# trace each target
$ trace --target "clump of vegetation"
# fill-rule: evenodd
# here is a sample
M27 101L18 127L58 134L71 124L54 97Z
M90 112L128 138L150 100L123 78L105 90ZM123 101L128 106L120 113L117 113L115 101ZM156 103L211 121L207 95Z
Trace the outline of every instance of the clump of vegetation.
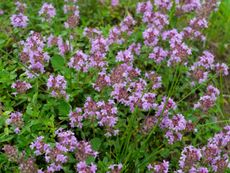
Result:
M136 1L102 0L90 0L84 1L78 0L50 1L45 2L10 2L5 1L0 3L0 16L2 23L0 38L0 87L2 91L0 95L1 108L0 131L0 168L1 172L46 173L56 172L103 173L144 172L165 173L169 172L182 173L205 173L212 172L223 173L229 171L229 165L230 129L228 117L223 111L224 101L223 78L229 75L228 65L215 59L214 52L209 43L210 37L206 39L206 32L211 30L208 23L210 16L215 14L219 7L219 3L215 0L205 2L198 0L189 1L173 0Z

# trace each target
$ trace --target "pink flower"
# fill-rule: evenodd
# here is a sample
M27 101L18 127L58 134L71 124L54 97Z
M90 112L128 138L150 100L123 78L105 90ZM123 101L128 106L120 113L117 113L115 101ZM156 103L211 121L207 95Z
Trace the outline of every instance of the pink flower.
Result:
M28 25L28 21L29 21L28 17L21 13L17 14L13 14L10 18L11 20L11 24L15 27L24 28Z
M119 0L111 0L111 6L115 7L119 5Z
M217 63L215 66L215 69L218 75L223 74L221 75L227 76L229 74L228 69L229 69L227 65L225 63L219 64L221 63Z
M22 113L18 112L14 112L10 114L10 116L6 121L6 123L13 126L14 130L14 131L17 135L20 131L20 129L24 124L22 117Z
M23 94L24 93L31 88L33 87L29 84L31 83L29 83L22 81L17 80L16 82L11 85L11 87L15 89L17 91L14 93L12 93L16 95L17 94Z
M137 7L136 12L139 13L144 13L148 11L151 12L153 8L151 1L146 1L148 2L139 2L137 5Z
M150 46L154 46L158 43L159 37L158 39L160 32L158 30L153 27L149 27L151 28L147 28L143 33L143 37L145 41L144 40L145 45Z
M56 15L56 11L52 4L46 3L45 2L39 12L39 15L44 17L41 19L44 21L49 21Z

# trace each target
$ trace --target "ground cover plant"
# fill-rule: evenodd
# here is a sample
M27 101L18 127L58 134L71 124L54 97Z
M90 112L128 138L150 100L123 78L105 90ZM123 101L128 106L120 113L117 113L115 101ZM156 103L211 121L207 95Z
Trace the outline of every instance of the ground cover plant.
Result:
M221 35L216 34L218 22L225 19L217 16L228 15L224 10L229 1L171 0L134 1L128 0L75 0L17 1L8 0L0 2L0 90L0 172L45 173L59 172L100 173L140 173L144 172L163 173L206 173L211 172L224 173L229 172L230 165L229 161L230 139L229 113L225 111L228 100L224 83L228 76L228 65L216 58L215 54L227 56L226 41L220 39ZM226 32L224 37L228 38Z

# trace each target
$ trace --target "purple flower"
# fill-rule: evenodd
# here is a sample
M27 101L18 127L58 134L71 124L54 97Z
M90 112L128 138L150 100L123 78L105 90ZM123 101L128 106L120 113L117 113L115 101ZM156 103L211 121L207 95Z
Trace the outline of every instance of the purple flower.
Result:
M207 168L203 167L198 168L192 167L189 171L189 173L208 173L209 172Z
M80 108L76 108L76 109L73 113L72 111L69 113L70 125L73 129L75 127L82 128L82 124L83 126L82 122L83 118L82 113L82 109Z
M10 161L17 162L19 161L19 153L16 147L11 145L5 144L7 145L4 145L2 149L9 159Z
M91 40L91 41L97 38L102 36L102 32L99 30L95 28L90 28L86 27L84 30L83 35Z
M116 61L121 62L127 63L131 63L131 65L134 59L132 52L128 50L124 50L126 51L120 51L118 52L116 57Z
M56 11L52 4L46 3L44 3L39 12L39 15L44 17L41 19L44 21L51 21L52 18L56 15Z
M99 120L99 124L100 126L104 126L109 128L110 127L114 127L118 119L116 116L117 112L117 108L115 107L115 103L111 100L108 101L110 102L105 102L103 101L97 102L97 105L100 111L97 115L97 119Z
M166 139L168 139L168 143L171 144L175 143L174 142L182 140L182 134L179 132L168 130L170 131L167 131L165 135Z
M24 124L22 117L22 113L18 112L13 112L9 115L11 116L6 120L6 123L13 126L14 127L14 131L17 135L20 131L20 129Z
M33 158L24 158L19 162L19 164L20 162L19 167L20 172L36 172L38 171L37 166L35 162L36 160Z
M16 10L21 13L24 13L26 8L27 8L27 5L24 3L17 1L15 2L16 8Z
M93 85L94 89L98 91L100 91L104 89L105 87L110 85L111 83L110 78L106 73L104 69L103 71L102 71L98 73L99 75L96 81Z
M200 0L189 0L191 1L186 1L183 3L182 4L180 7L181 10L185 12L189 12L197 10L201 7L201 3Z
M200 149L198 149L192 146L187 146L189 147L185 147L182 152L181 155L179 162L180 168L182 168L182 169L186 167L190 168L191 166L192 168L193 164L200 160L202 156L201 153Z
M0 11L0 16L4 14L4 12L1 8Z
M146 1L148 2L139 2L137 5L137 7L136 12L139 13L144 13L148 11L152 11L153 9L153 7L151 1Z
M214 59L214 55L212 54L208 51L204 51L202 56L199 57L199 61L197 62L199 66L201 66L205 68L206 69L211 69L213 67Z
M191 20L190 21L190 25L193 29L198 30L200 30L208 27L208 23L206 19L204 18L198 18L196 17Z
M52 91L51 92L52 97L63 97L67 99L68 99L68 96L66 92L67 83L64 77L64 76L59 75L55 76L51 75L50 76L47 83L48 90Z
M63 39L58 39L58 43L57 41L58 44L59 54L63 56L73 49L72 46L68 40L66 41L61 40Z
M84 105L84 112L83 116L86 118L92 117L98 114L99 112L97 104L95 101L93 101L91 97L88 97Z
M217 98L207 95L203 96L202 96L199 101L199 102L194 105L194 109L200 108L201 109L204 111L208 111L210 108L214 106L216 99Z
M92 54L99 53L97 54L102 54L103 57L108 50L107 40L106 39L102 37L99 37L94 40L92 40L91 45L91 52Z
M210 84L207 88L206 94L213 97L218 97L220 93L220 91L218 89L211 85Z
M118 6L119 4L119 0L111 0L111 6L114 7Z
M89 143L85 141L78 141L76 147L77 149L75 153L75 156L77 160L82 161L86 160L89 156L95 157L96 158L98 154L98 152L94 151Z
M63 39L59 36L60 37L57 37L52 34L47 38L47 41L48 47L57 46L58 46L58 42L59 44L62 40Z
M28 21L29 21L28 17L21 13L17 14L13 14L10 18L11 20L11 24L15 27L24 28L28 25Z
M178 115L174 115L172 118L172 124L171 128L176 131L181 131L185 129L186 127L186 121L183 115L181 114L176 114Z
M35 141L31 143L30 148L35 150L34 152L36 156L44 154L46 151L47 150L51 149L50 148L50 146L43 141L44 137L43 136L39 136Z
M196 30L189 26L187 27L185 27L181 33L183 36L185 38L193 40L196 39L200 40L204 42L206 39L206 38L201 32Z
M144 40L145 45L150 46L154 46L158 43L159 37L158 39L160 32L158 30L152 27L148 28L143 32L143 37L145 41Z
M217 74L221 74L225 76L226 76L230 73L228 71L228 67L225 63L219 64L221 63L217 63L215 66L215 71L216 69Z
M230 168L228 155L227 154L222 157L219 156L214 159L213 159L212 163L212 167L213 171L217 173L224 172L226 172L224 171L228 168Z
M71 58L69 64L68 62L69 67L73 68L77 71L87 71L87 68L86 67L88 63L88 55L84 54L80 49L79 51L77 51L75 55Z
M140 43L133 43L129 46L128 51L129 49L132 53L133 54L140 55L141 45Z
M64 24L65 28L74 28L78 25L80 17L79 12L80 14L79 9L79 7L77 5L73 4L69 3L71 4L65 4L63 8L64 9L64 13L68 15L67 20Z
M25 40L27 41L22 41L21 44L23 47L23 49L21 53L21 60L24 64L28 66L30 70L27 70L26 73L29 78L32 78L40 73L44 73L45 71L45 63L49 61L50 58L47 52L44 52L44 48L45 44L44 42L45 40L40 33L32 31L31 30L29 37Z
M75 136L74 137L74 133L68 130L69 131L65 131L61 128L59 129L55 132L57 136L58 140L58 144L60 145L57 145L61 148L58 148L62 151L66 152L67 151L71 151L71 152L75 150L77 146L77 140Z
M155 47L154 46L153 51L154 52L150 53L149 58L154 60L158 65L160 63L168 56L168 52L163 49L164 48L159 47Z
M122 22L121 22L119 26L120 26L121 33L122 32L126 32L129 36L131 34L134 27L136 23L136 22L133 18L132 16L128 15L128 16L124 18Z
M157 164L154 165L154 166L150 164L149 164L147 168L148 168L149 171L153 171L155 173L168 173L169 166L169 162L164 160L162 161L164 162Z
M114 26L116 27L111 28L109 32L108 40L108 44L110 45L114 43L121 44L125 41L124 40L122 37L122 32L120 27L118 26Z
M179 40L175 39L175 37L173 37L170 41L170 50L171 48L170 52L169 50L170 58L168 62L168 65L171 66L171 65L182 61L185 62L187 61L188 56L192 54L192 52L190 48L184 43Z
M188 74L193 80L192 84L193 86L195 82L201 83L205 82L208 78L208 71L206 71L204 67L198 65L200 64L196 63L194 65L190 67L190 72Z
M91 165L87 165L85 161L83 161L79 162L76 166L76 169L78 173L96 173L97 169L97 166L95 164L91 163Z
M172 4L171 0L155 0L154 3L155 7L156 5L159 10L163 9L170 10L172 6Z
M160 88L162 84L162 77L157 74L153 71L149 73L144 74L146 75L145 76L149 81L150 79L150 83L152 87L152 89L155 89L153 90Z
M163 162L154 166L154 170L158 173L168 173L169 163L169 162L164 160Z
M27 93L25 92L31 88L33 87L29 84L31 83L29 83L22 81L17 80L16 82L11 85L11 88L13 88L17 91L12 94L18 95L16 94L20 94Z
M142 107L145 111L156 108L157 106L156 102L155 101L156 94L152 93L145 93L142 98L141 101L142 103Z
M106 172L109 173L120 173L122 170L123 165L121 163L119 164L113 164L108 167L110 171Z
M169 24L168 17L167 15L157 12L153 13L155 12L150 12L148 11L144 13L143 19L142 19L144 23L147 23L149 27L150 27L150 26L155 28L159 30L160 32L164 27L165 26Z

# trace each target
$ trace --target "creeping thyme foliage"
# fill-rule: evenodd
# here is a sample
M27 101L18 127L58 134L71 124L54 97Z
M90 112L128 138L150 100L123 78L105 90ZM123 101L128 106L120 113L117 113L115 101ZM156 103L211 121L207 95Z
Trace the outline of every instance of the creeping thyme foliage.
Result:
M209 26L209 16L217 11L220 3L216 0L205 1L197 0L149 0L145 1L99 0L91 0L86 2L81 0L61 0L38 3L18 1L10 4L12 9L7 9L7 4L0 6L0 19L7 19L8 23L6 30L7 44L3 46L0 38L1 60L0 86L2 90L0 97L1 118L0 123L0 145L2 153L0 153L0 172L47 173L60 172L97 173L147 172L160 173L206 173L210 172L223 173L229 170L230 128L222 111L224 102L222 81L224 77L228 75L228 65L216 59L213 50L209 48L205 32ZM94 18L103 19L95 26Z

